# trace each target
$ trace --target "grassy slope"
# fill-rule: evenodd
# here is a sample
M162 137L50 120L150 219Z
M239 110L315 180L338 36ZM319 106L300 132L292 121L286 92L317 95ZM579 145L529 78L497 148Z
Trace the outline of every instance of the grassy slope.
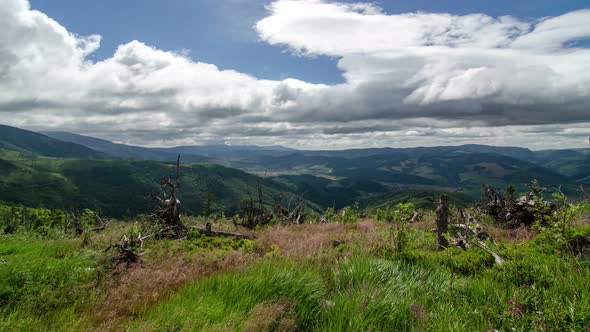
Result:
M365 223L340 229L320 226L291 231L306 233L298 239L307 239L307 251L302 251L280 239L274 250L258 263L232 272L219 274L192 282L155 307L149 308L126 326L132 330L195 330L218 331L226 330L245 331L270 330L285 331L306 330L329 331L411 331L420 330L443 331L482 331L490 329L525 331L538 329L569 330L582 330L590 325L590 265L559 257L541 240L519 244L504 242L496 249L508 260L504 266L494 266L492 257L480 250L466 251L459 249L436 252L434 235L420 230L432 226L425 224L410 232L410 250L400 257L387 252L388 229L381 224ZM318 237L310 234L321 230L345 240L345 244L332 249L328 246L318 248ZM324 232L323 241L331 239Z
M108 267L100 257L104 257L100 252L80 247L80 241L60 240L43 241L17 238L5 238L0 241L0 316L0 331L25 331L58 330L75 328L80 323L81 319L75 309L93 301L92 285L99 280L102 273Z
M536 330L583 331L590 326L590 263L557 253L545 237L523 229L508 231L486 226L500 243L493 248L507 260L503 266L494 265L492 257L479 249L436 251L435 235L427 230L434 226L428 217L424 222L413 224L408 233L408 243L403 254L396 254L393 245L391 225L369 221L346 224L324 224L279 226L255 231L256 241L191 236L185 241L149 240L141 265L115 269L111 274L100 269L106 257L102 250L108 241L129 226L116 225L105 233L91 236L84 246L82 239L36 240L18 235L4 238L0 245L0 281L1 298L4 302L0 314L0 329L37 331L102 330L159 331L165 330L195 331L293 331L306 330L329 331L357 330L408 331L482 331L490 329L525 331ZM590 233L586 215L579 218L577 232ZM343 242L336 246L332 245L334 238ZM234 231L233 226L220 225ZM89 298L80 294L96 294Z

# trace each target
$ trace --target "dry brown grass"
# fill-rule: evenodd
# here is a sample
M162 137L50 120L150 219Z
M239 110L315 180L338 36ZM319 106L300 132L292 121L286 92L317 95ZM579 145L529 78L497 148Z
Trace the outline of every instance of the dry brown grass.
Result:
M335 240L350 244L355 243L362 247L372 245L379 241L376 230L377 224L372 221L363 221L352 224L313 224L277 226L258 231L241 230L228 225L222 229L255 235L260 244L255 253L246 253L242 251L218 251L214 250L186 251L180 247L164 248L153 248L153 250L163 253L132 266L118 266L104 289L108 290L93 308L88 309L92 325L99 330L116 330L128 319L138 314L144 307L153 305L171 294L188 282L215 272L227 271L243 266L267 253L273 245L278 247L281 255L297 258L319 255L334 247ZM286 310L285 303L281 303L265 304L251 313L253 321L266 322L258 317L264 313L279 313ZM289 331L292 322L290 318L281 316L276 331ZM95 243L106 243L113 235L105 233L97 236ZM249 331L264 330L263 326L249 324Z
M590 226L590 216L584 215L580 217L573 222L572 226L577 227Z
M434 220L426 220L422 221L409 224L409 227L415 229L427 232L431 231L436 229L436 225Z
M355 243L362 247L375 241L379 236L375 231L378 226L374 221L365 220L357 223L347 224L330 223L326 224L310 224L296 225L276 226L259 232L257 236L263 247L268 249L273 245L278 247L281 255L292 257L316 256L333 247L338 243Z
M130 266L121 266L117 267L107 287L108 291L103 297L93 308L89 308L92 323L97 329L110 331L115 330L127 319L139 313L143 307L152 305L171 294L187 282L219 271L228 271L244 265L255 258L254 255L236 251L232 251L225 253L213 251L209 253L195 252L165 257L156 261Z
M483 225L484 228L496 242L501 242L522 243L527 242L533 239L538 233L537 231L523 226L518 228L512 229L506 229L502 228L492 225Z

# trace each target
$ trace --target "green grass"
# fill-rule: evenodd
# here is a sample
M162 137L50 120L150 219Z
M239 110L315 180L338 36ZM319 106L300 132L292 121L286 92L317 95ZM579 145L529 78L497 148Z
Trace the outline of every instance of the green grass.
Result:
M540 255L533 259L536 249L528 249L523 257L512 256L506 265L485 268L476 276L459 275L435 258L410 263L360 256L353 256L328 265L313 258L298 263L282 259L266 259L258 265L236 272L217 275L191 283L164 302L152 308L148 308L128 326L133 330L243 330L251 311L260 303L285 299L294 303L295 318L299 329L307 331L483 331L489 329L524 331L541 330L579 331L587 328L590 321L590 269L573 261L549 255Z
M0 330L6 331L15 330L27 331L70 330L75 329L80 320L76 310L93 299L93 291L106 267L100 254L92 250L80 248L80 240L37 241L29 239L16 239L6 238L0 240Z
M173 296L164 303L146 312L135 322L130 325L131 330L183 330L224 329L229 330L240 329L247 318L249 313L257 304L267 301L287 299L295 303L295 309L297 322L306 329L312 329L319 317L324 290L321 278L313 266L307 265L301 266L289 261L268 259L260 264L250 267L243 271L217 275L203 279L189 285Z
M164 284L145 282L145 292L130 304L130 314L118 317L114 329L137 331L484 331L495 329L502 331L584 331L590 328L590 261L576 258L555 246L549 233L542 233L530 241L521 243L501 242L491 247L505 259L504 265L497 265L489 254L477 248L466 250L455 248L438 251L434 233L425 230L430 225L408 226L407 243L402 249L395 247L390 233L394 226L384 223L357 225L353 222L345 225L328 225L340 229L331 233L346 242L334 247L328 243L319 254L290 255L276 244L264 240L264 234L276 229L257 230L258 240L238 240L191 234L183 241L153 239L147 242L142 264L128 269L115 269L103 250L106 241L118 231L124 231L125 225L117 224L106 233L89 236L89 245L83 246L83 239L50 239L32 231L22 231L0 238L0 331L60 331L83 330L99 326L108 316L92 316L93 308L108 302L109 287L116 287L127 273L139 272L142 279L151 277L150 271L160 272L159 276L174 276L165 272L179 268L188 273L187 266L204 266L203 272L161 292L162 296L143 302L153 290L149 286ZM578 205L579 218L588 217L590 209L587 203ZM576 226L572 234L589 235L590 230L587 226ZM278 235L296 231L301 228L278 228ZM326 235L326 241L332 241L331 235Z

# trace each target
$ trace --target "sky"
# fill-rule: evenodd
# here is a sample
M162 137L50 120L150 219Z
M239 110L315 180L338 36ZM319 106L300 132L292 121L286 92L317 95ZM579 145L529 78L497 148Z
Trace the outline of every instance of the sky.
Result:
M278 144L301 149L329 149L450 145L470 143L529 147L533 149L587 147L590 130L590 8L587 1L524 1L418 0L414 1L232 0L169 0L84 1L0 0L0 123L36 130L56 130L69 131L134 145L157 146L222 143L271 145Z

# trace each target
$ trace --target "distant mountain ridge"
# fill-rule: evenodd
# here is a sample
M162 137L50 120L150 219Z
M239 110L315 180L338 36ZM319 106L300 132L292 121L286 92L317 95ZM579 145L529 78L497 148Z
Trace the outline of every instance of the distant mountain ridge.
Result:
M108 157L105 154L79 144L71 142L67 142L57 139L35 132L3 125L0 125L0 148L22 152L34 153L38 155L50 157L75 158L98 159L104 159Z
M182 158L184 162L204 162L213 159L221 159L239 157L246 155L252 152L263 152L267 151L272 152L278 151L285 152L296 150L280 146L252 146L254 145L240 146L224 145L182 146L167 148L151 148L114 143L110 141L68 132L50 131L43 132L43 134L56 139L77 144L121 158L129 158L143 160L169 161L174 160L179 153L183 155Z
M114 143L110 141L68 132L50 131L44 131L43 134L61 141L75 143L100 152L122 159L150 160L157 161L175 161L177 157L177 153L169 151L143 147ZM208 157L190 154L182 156L183 162L203 162L210 161Z
M507 146L495 146L472 144L449 146L396 148L391 147L338 150L302 150L285 147L278 145L267 146L245 145L228 145L224 144L181 146L166 148L152 148L114 143L110 141L68 132L50 131L43 131L42 134L65 142L69 142L84 146L114 156L122 158L133 158L143 160L153 160L170 161L172 156L180 153L189 158L193 158L197 161L205 161L213 159L223 162L227 159L242 158L249 160L255 160L258 156L263 158L292 155L354 158L383 155L404 154L416 156L431 155L463 151L474 153L491 153L541 164L561 159L590 156L590 149L538 150L534 151L527 148Z

